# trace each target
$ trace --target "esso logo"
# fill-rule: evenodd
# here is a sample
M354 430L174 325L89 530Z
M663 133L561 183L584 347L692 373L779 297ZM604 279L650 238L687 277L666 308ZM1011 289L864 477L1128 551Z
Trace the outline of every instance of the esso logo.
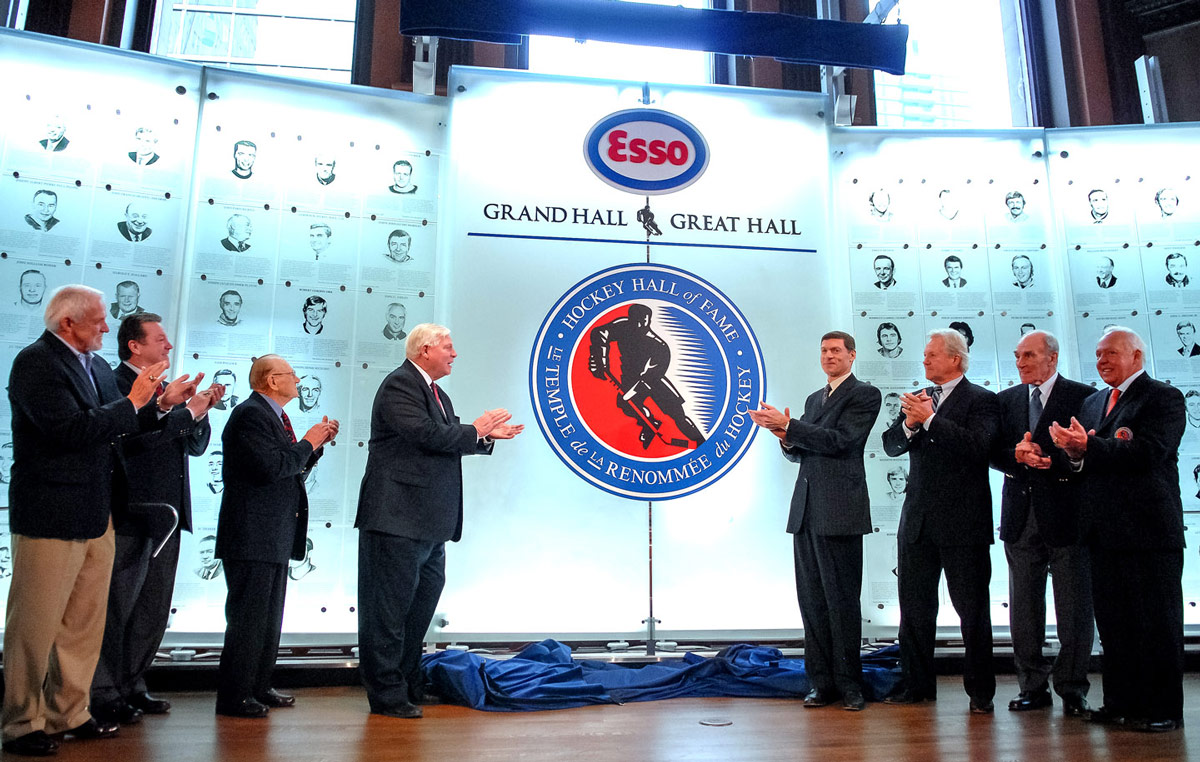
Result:
M598 122L588 131L584 144L585 158L592 171L606 183L621 190L641 195L657 195L678 191L698 180L708 166L709 152L705 139L692 124L675 115L651 109L632 109L611 114Z

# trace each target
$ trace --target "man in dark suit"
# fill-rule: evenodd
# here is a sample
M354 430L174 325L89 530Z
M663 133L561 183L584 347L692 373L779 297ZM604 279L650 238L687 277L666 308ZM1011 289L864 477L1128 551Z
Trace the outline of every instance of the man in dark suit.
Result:
M1004 473L1000 534L1009 567L1010 626L1020 694L1009 703L1009 710L1020 711L1051 707L1052 700L1049 688L1051 675L1067 716L1084 716L1089 709L1085 698L1090 686L1087 675L1094 634L1088 554L1079 534L1077 481L1066 465L1049 457L1055 451L1050 435L1051 423L1069 424L1093 388L1065 378L1056 371L1060 344L1049 332L1035 331L1021 338L1014 353L1021 384L999 392L1000 424L991 459L992 467ZM1052 664L1044 655L1047 576L1053 581L1057 634L1062 647Z
M1129 328L1113 327L1097 342L1097 371L1106 385L1085 400L1080 415L1068 428L1053 424L1050 435L1083 478L1083 535L1091 553L1094 614L1103 649L1102 671L1104 707L1089 714L1093 722L1125 725L1137 730L1155 732L1176 730L1183 726L1183 604L1182 583L1184 536L1177 453L1186 425L1185 399L1179 390L1144 373L1145 347L1140 337Z
M77 738L108 738L118 733L118 725L96 721L88 711L89 689L100 651L114 550L113 511L124 509L125 479L117 443L120 437L160 425L155 406L150 405L166 362L153 364L137 376L128 395L122 398L109 365L96 354L108 329L102 292L75 284L58 289L48 303L44 319L47 330L14 358L8 387L12 413L13 462L9 490L14 569L7 605L4 652L3 746L6 752L45 756L58 750L53 734L66 733ZM195 389L178 383L159 399L170 406L182 401Z
M289 559L304 558L309 507L303 477L323 453L322 446L336 437L338 422L325 416L298 441L283 407L298 396L298 377L288 362L276 354L259 357L250 368L250 385L254 392L232 411L222 434L224 487L218 521L216 557L222 559L228 593L225 610L227 622L220 662L216 713L236 717L265 717L269 708L292 707L295 698L276 691L270 684L280 638Z
M910 477L898 527L898 589L900 610L901 686L885 701L905 704L937 699L934 660L939 579L944 569L951 600L960 618L965 649L964 682L972 713L992 713L995 687L989 602L990 562L989 547L993 542L991 495L988 478L989 452L999 421L995 394L965 379L969 361L965 339L954 329L932 331L924 353L925 377L935 385L918 393L902 395L903 415L881 436L885 451L891 458L909 453Z
M404 330L406 318L406 308L403 303L395 302L388 305L386 316L386 323L382 331L384 338L390 341L402 341L406 339L408 333Z
M136 281L127 280L117 284L115 301L109 304L109 313L118 323L128 316L145 312L144 308L140 306L140 287Z
M42 139L38 141L43 150L50 152L59 152L65 150L68 146L70 142L65 136L65 122L60 115L55 115L47 121L46 128L46 138Z
M249 217L239 214L234 214L227 221L227 237L221 239L221 244L226 250L234 252L243 252L251 248L250 238L252 234L252 224Z
M139 127L135 132L136 149L127 153L131 162L140 165L152 165L161 157L155 152L158 139L153 130L145 127Z
M192 531L187 457L204 454L211 434L207 413L224 392L218 384L193 396L186 405L189 415L172 414L160 429L124 438L122 448L129 480L128 503L165 503L177 509L180 523L155 557L150 556L161 538L150 537L136 521L128 521L116 531L114 564L103 643L91 690L92 714L102 720L127 724L138 721L142 714L164 714L170 710L170 702L149 695L144 678L167 628L180 544L180 531ZM172 346L161 324L161 318L152 312L128 316L117 329L118 356L122 361L115 372L118 390L128 393L141 370L167 359Z
M152 229L148 227L148 214L138 202L132 202L125 208L125 220L118 222L117 226L120 233L125 239L135 243L149 238L152 233Z
M427 323L413 327L406 342L406 361L383 381L373 402L368 459L361 487L355 526L360 530L358 597L360 668L372 713L403 718L421 718L420 703L428 703L420 668L421 643L434 614L445 581L445 542L460 540L462 529L462 455L491 453L494 439L509 439L522 432L523 426L509 424L510 414L502 409L487 411L471 424L461 424L447 394L434 383L450 373L456 354L447 328Z
M38 189L34 194L30 213L25 215L24 220L29 227L36 231L45 232L50 230L61 221L54 216L57 208L58 201L56 192L48 189Z
M881 391L857 380L851 371L856 354L853 336L836 330L822 336L820 359L828 384L807 397L802 418L791 420L789 408L782 412L762 402L762 409L749 412L753 421L779 437L784 457L800 464L786 530L793 535L795 577L805 636L805 666L812 687L804 701L805 708L829 705L840 696L845 710L860 711L865 707L860 656L862 615L860 602L863 556L862 535L872 532L863 454L867 438L881 408Z

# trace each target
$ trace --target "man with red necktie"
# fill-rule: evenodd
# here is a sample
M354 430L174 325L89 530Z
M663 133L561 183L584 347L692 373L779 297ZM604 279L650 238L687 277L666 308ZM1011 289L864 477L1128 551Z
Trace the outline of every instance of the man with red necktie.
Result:
M306 552L308 502L303 479L338 432L338 421L324 417L298 441L284 407L299 396L297 375L286 360L274 354L258 358L252 365L249 380L253 393L233 410L222 434L224 488L218 522L216 557L222 559L228 592L225 610L227 623L220 663L216 714L238 717L265 717L269 709L293 706L294 698L276 691L270 684L280 637L289 559L302 560Z

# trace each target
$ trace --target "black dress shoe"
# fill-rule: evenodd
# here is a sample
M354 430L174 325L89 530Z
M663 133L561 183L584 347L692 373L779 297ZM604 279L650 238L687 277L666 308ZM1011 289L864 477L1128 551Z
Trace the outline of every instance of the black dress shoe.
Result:
M127 703L122 698L88 708L95 719L105 722L126 725L136 724L141 721L144 713L139 709Z
M1063 698L1063 712L1065 716L1074 717L1086 717L1091 711L1086 699L1082 696L1076 695L1068 695Z
M59 744L42 730L37 730L4 742L2 746L4 752L18 755L31 756L50 756L57 753Z
M141 710L144 714L151 715L158 715L170 713L171 703L167 700L158 698L153 696L147 692L139 692L133 694L129 697L128 702L131 706Z
M1183 721L1166 719L1158 720L1133 720L1128 723L1129 728L1136 731L1156 733L1161 732L1169 732L1181 729L1183 726Z
M423 712L420 706L405 702L400 704L384 707L371 708L371 713L386 716L405 719L415 719L423 717Z
M835 700L834 695L829 691L825 691L814 688L804 697L803 704L804 708L815 708L827 706Z
M1052 698L1050 693L1045 690L1033 692L1022 692L1015 698L1009 702L1008 707L1009 711L1026 711L1052 707Z
M285 708L292 707L296 704L294 696L281 693L273 688L269 688L266 692L255 697L257 701L266 706L272 708Z
M93 717L84 723L72 729L65 731L62 735L71 737L77 740L85 740L106 739L118 736L120 727L118 723L113 722L99 721Z
M849 711L862 711L865 707L866 702L861 692L857 690L848 690L843 692L842 699L842 709Z
M269 710L267 706L252 698L247 698L237 702L226 702L218 701L216 707L216 714L230 717L249 718L259 718L266 717Z
M884 703L905 705L920 703L926 701L936 701L936 696L927 694L913 690L905 689L889 695L883 699Z
M1110 725L1126 725L1126 717L1119 713L1106 707L1102 707L1098 709L1090 711L1085 715L1085 720L1092 723Z
M973 714L992 714L994 711L994 703L990 700L982 700L971 699L969 705L969 711Z

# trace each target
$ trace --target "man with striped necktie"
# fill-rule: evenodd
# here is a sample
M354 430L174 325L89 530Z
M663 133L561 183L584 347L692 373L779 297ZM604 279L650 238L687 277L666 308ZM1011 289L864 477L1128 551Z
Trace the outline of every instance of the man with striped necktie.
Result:
M925 376L935 386L902 396L902 414L882 436L885 452L892 457L910 454L910 479L898 527L898 583L902 680L897 691L885 699L888 703L909 704L936 699L936 675L933 664L938 606L938 585L943 569L953 605L960 618L965 650L964 683L972 713L992 713L995 687L989 602L990 562L989 547L994 541L989 480L989 454L999 421L999 407L994 393L965 379L969 361L965 340L955 329L931 331L924 353Z
M1150 377L1144 370L1145 347L1140 337L1128 328L1113 326L1102 337L1096 346L1097 370L1105 384L1084 401L1079 417L1067 427L1052 425L1050 435L1082 477L1083 537L1091 552L1094 614L1104 652L1102 666L1104 707L1090 713L1090 721L1152 732L1174 731L1182 727L1183 615L1182 583L1184 535L1177 452L1186 426L1186 404L1180 390Z

